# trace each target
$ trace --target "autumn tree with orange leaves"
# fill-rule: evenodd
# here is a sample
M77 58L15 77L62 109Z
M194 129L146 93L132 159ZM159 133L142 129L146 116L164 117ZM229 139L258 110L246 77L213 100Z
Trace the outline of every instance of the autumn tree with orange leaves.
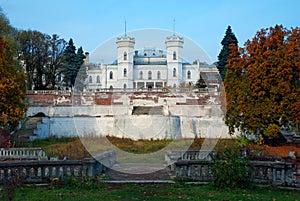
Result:
M15 129L21 121L26 110L26 106L24 101L26 94L25 75L22 68L17 60L16 61L17 44L11 34L12 29L4 15L0 11L0 27L7 27L7 30L1 29L0 32L0 141L1 139L0 146L6 147L8 142L4 142L6 141L2 138L6 138L7 134Z
M300 115L300 28L285 29L282 25L275 25L277 26L259 30L251 41L247 41L244 48L239 48L235 45L231 45L231 54L227 64L227 72L224 82L226 93L227 110L225 120L231 133L238 129L244 134L253 134L260 140L269 143L275 141L280 137L280 128L283 126L292 126L300 122L299 113Z

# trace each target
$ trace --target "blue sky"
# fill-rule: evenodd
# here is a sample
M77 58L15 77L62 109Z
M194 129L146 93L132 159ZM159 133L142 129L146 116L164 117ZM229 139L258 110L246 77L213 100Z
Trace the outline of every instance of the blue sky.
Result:
M207 53L212 61L216 61L221 48L220 42L224 36L225 31L228 25L231 25L233 31L237 37L241 47L247 39L251 39L259 29L281 24L288 28L299 26L300 22L300 1L296 0L253 0L249 1L235 0L213 0L209 1L205 0L188 0L184 1L174 0L104 0L41 0L0 0L0 5L14 27L25 29L37 30L48 34L52 34L56 33L66 40L73 39L77 47L82 46L85 51L92 52L96 47L115 36L124 33L124 21L127 20L127 30L130 31L148 28L154 28L168 30L173 30L173 19L176 18L176 31L192 40L203 48Z

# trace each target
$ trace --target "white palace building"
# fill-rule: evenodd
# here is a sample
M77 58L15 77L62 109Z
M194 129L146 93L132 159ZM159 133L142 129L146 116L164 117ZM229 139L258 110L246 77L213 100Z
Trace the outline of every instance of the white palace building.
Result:
M126 35L116 39L117 53L117 60L111 64L103 64L95 65L89 64L88 53L86 53L86 59L85 64L87 67L87 89L90 91L99 91L102 89L130 89L153 88L174 87L178 87L184 83L191 83L195 84L200 77L200 73L203 79L209 83L214 84L213 80L217 80L218 74L217 68L213 65L202 63L197 60L191 64L183 60L182 55L184 44L183 38L176 35L175 34L165 39L166 50L159 50L155 48L145 48L142 50L135 50L135 39ZM216 87L217 83L213 85Z

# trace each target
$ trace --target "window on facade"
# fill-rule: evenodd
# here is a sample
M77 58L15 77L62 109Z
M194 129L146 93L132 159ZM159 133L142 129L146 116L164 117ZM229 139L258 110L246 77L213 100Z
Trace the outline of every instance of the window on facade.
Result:
M159 70L157 73L157 79L161 79L161 74Z
M92 83L92 76L89 76L89 83Z
M176 77L176 68L173 68L173 77Z
M123 71L124 77L127 77L127 69L125 67Z
M143 79L143 72L141 70L139 74L139 79Z
M125 85L124 83L123 88L126 89L127 87L126 83Z
M150 70L148 73L148 79L151 80L152 78L152 72Z
M177 58L175 50L173 53L173 60L176 60Z
M111 70L109 74L109 79L113 79L113 72Z
M100 83L100 76L98 74L97 79L97 83Z
M124 52L124 56L123 60L126 61L127 59L127 52Z
M187 79L191 79L191 72L189 70L187 73Z

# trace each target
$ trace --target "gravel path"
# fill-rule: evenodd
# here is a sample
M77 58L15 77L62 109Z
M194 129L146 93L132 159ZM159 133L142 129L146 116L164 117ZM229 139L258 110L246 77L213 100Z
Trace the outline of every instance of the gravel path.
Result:
M110 169L106 170L106 176L107 176L112 179L117 180L170 180L174 178L174 176L169 172L167 168L160 164L131 164L127 163L129 164L116 164Z

